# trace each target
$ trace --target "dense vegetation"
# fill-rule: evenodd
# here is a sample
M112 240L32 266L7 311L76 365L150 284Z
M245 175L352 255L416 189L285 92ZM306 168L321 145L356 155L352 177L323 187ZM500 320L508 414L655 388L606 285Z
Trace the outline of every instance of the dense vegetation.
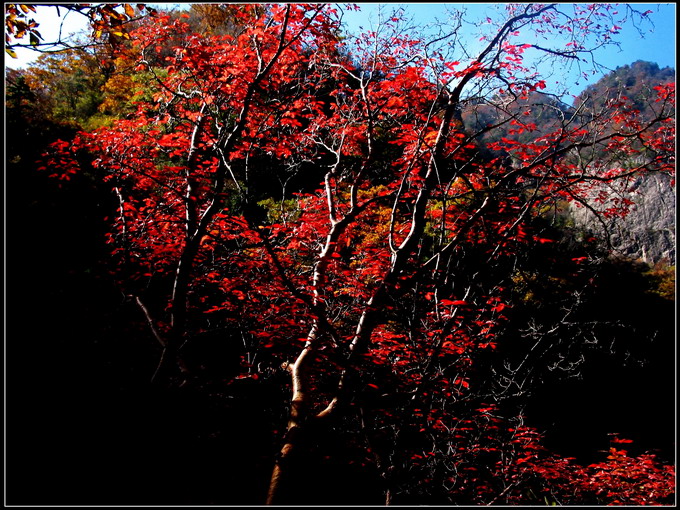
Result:
M659 136L670 132L675 72L642 61L613 71L568 105L542 93L540 80L514 82L490 95L453 96L485 70L482 64L437 69L452 87L438 90L417 65L417 44L404 35L391 53L371 60L372 38L352 49L343 46L332 14L313 6L267 10L262 6L194 5L187 14L157 15L104 51L80 50L45 56L27 70L6 70L7 298L7 502L11 504L262 504L269 489L270 500L306 504L527 504L673 503L674 495L674 269L610 257L601 243L568 221L565 188L579 197L571 178L575 156L589 159L585 168L629 153L638 172L673 172L674 160ZM318 358L309 364L307 411L293 398L304 346L315 346ZM583 145L553 134L574 122L607 138L603 143ZM305 485L279 488L269 479L275 462L282 471L295 468ZM539 150L561 151L570 147L567 157L529 165L523 180L511 180ZM285 45L285 26L310 32L305 46ZM521 53L503 30L514 65L507 72L520 72ZM180 300L181 263L194 264ZM542 167L564 170L548 187ZM221 208L205 228L201 224L211 207L217 198ZM419 199L428 185L433 193L419 218ZM520 23L531 11L508 13L508 23ZM361 326L370 324L371 347L362 344ZM633 144L614 136L640 128ZM178 189L189 194L187 200L171 201ZM184 237L192 223L201 235ZM379 313L363 306L381 302Z

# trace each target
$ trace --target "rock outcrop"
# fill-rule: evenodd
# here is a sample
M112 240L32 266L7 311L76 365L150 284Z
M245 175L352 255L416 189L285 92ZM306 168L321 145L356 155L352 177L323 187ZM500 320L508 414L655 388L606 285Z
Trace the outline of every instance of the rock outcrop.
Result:
M671 176L664 174L651 174L639 177L632 183L628 183L625 189L610 189L608 202L598 203L593 200L587 203L595 210L602 211L611 206L616 200L627 199L634 203L626 217L596 218L590 208L571 206L571 214L577 226L591 231L596 237L604 238L607 234L615 254L652 264L663 261L671 265L675 264L675 246L676 242L675 219L675 187Z

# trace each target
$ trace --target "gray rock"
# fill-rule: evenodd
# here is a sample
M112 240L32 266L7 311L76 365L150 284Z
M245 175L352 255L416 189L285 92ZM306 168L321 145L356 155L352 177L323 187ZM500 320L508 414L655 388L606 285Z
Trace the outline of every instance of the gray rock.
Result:
M601 213L610 207L615 206L621 199L628 199L634 203L627 216L606 218L600 213L600 221L589 208L571 205L570 213L576 226L590 231L597 237L604 239L608 232L609 238L614 254L640 260L652 264L662 261L675 265L675 247L676 242L675 219L675 188L672 184L672 178L666 174L656 173L638 177L635 181L608 185L597 190L587 202L590 207ZM605 191L607 198L602 204L593 198L598 191Z

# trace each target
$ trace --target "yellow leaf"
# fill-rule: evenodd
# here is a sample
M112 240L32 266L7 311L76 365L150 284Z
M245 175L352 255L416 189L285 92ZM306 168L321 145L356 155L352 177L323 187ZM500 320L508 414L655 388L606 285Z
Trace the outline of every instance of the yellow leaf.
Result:
M135 12L133 7L129 4L124 4L124 9L127 15L131 18L135 16Z
M15 52L10 48L5 48L5 51L13 58L18 58Z

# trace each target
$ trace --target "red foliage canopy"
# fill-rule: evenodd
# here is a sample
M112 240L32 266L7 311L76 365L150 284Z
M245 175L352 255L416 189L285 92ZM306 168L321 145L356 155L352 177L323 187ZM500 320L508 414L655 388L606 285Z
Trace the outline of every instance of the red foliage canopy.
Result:
M577 501L584 490L613 502L651 502L667 496L670 472L655 465L649 455L632 459L616 449L605 464L582 468L540 451L535 430L502 422L492 404L461 418L454 406L476 392L475 359L497 346L497 332L504 327L511 304L504 283L482 284L476 275L456 273L456 261L473 255L480 275L490 266L534 245L554 241L531 230L530 219L560 200L588 202L601 185L646 172L674 172L674 85L657 88L657 117L643 124L621 96L599 111L565 113L555 130L524 143L506 137L487 146L497 155L483 158L478 140L493 128L511 123L518 133L531 133L536 126L522 122L521 98L546 86L540 77L517 78L525 71L524 51L537 46L521 43L520 30L564 31L578 29L579 37L546 54L572 59L591 28L577 23L589 13L565 17L556 6L517 6L475 59L452 62L425 42L400 33L398 17L386 22L381 33L366 34L351 48L337 36L340 24L336 11L322 4L234 5L237 31L223 36L192 34L184 22L161 16L145 23L131 36L138 70L152 73L153 102L139 102L137 114L91 133L82 133L71 143L54 144L49 170L64 180L78 170L77 158L89 153L92 167L117 196L118 206L108 239L120 285L139 302L164 352L161 370L184 381L190 374L178 348L192 335L221 325L240 331L246 342L241 377L267 377L284 366L290 371L293 395L289 430L346 411L359 392L381 392L412 397L394 409L377 404L372 410L381 429L411 422L437 445L426 451L407 453L411 464L426 471L439 462L454 462L457 474L446 483L461 495L471 489L474 502L519 502L528 478L539 478L545 500ZM462 122L461 111L480 101L464 94L470 88L484 91L499 113L497 123L472 130ZM493 476L474 476L475 458L485 452L495 459ZM637 163L632 166L593 159L594 149ZM165 289L165 299L145 306L150 289ZM628 202L612 205L604 214L625 214ZM295 178L304 183L290 194L285 185ZM645 496L635 489L645 477ZM277 179L284 193L271 191Z

